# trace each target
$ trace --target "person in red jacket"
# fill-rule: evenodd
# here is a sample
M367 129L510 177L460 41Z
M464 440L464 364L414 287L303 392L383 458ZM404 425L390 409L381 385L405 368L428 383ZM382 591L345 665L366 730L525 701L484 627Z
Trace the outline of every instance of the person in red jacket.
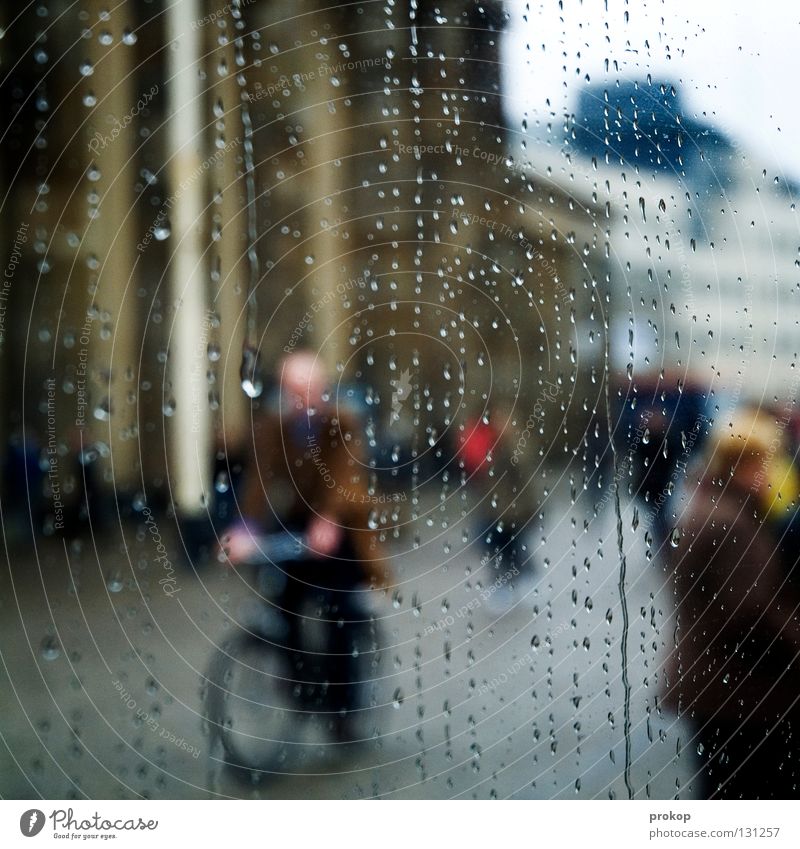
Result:
M473 511L475 525L480 536L483 563L490 568L484 580L493 589L487 599L488 606L499 613L515 604L525 593L532 577L533 563L530 553L522 540L524 530L520 521L519 499L524 498L519 470L509 446L510 423L499 416L497 422L486 414L466 419L458 437L458 454L465 481L480 500Z

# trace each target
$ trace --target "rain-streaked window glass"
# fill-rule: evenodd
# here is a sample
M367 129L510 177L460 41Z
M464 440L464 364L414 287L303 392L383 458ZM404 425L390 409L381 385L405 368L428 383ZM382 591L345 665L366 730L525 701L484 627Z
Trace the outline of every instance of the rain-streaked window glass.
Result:
M0 93L2 104L0 328L3 570L0 580L0 795L4 798L365 798L674 799L795 797L800 779L800 584L795 566L800 520L798 132L793 73L799 22L792 4L413 0L382 3L43 0L0 11Z

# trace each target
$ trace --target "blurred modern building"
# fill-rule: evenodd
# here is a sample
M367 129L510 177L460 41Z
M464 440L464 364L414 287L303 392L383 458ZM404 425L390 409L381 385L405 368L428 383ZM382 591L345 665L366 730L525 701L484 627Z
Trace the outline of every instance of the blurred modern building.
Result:
M689 114L676 84L650 79L607 86L595 85L584 90L566 132L565 156L580 181L612 215L610 268L614 283L612 369L621 380L635 376L639 381L665 373L670 384L687 381L702 389L724 413L741 400L769 402L797 391L797 320L788 320L798 301L797 201L800 186L761 163L730 132L707 117Z

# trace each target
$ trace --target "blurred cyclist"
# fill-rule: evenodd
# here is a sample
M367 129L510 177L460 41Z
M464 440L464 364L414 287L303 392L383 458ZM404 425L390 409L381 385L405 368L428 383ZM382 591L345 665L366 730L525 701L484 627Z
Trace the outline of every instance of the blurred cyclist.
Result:
M285 356L278 368L279 395L277 406L254 419L251 461L247 468L240 508L242 519L222 538L223 553L233 565L258 557L258 535L283 529L303 538L309 550L309 558L285 568L288 580L280 603L292 622L289 646L299 647L302 607L309 598L325 599L321 616L329 625L330 637L325 661L329 679L330 702L342 715L356 707L357 699L352 683L357 670L350 623L362 621L367 617L359 601L368 587L379 587L387 577L380 559L376 532L369 527L369 515L374 506L367 487L367 468L364 462L364 439L354 415L330 403L325 372L314 353L301 351Z

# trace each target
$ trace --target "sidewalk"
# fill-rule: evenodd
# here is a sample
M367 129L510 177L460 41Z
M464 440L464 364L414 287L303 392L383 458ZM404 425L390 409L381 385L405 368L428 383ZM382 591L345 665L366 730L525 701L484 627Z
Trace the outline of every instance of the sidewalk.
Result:
M240 781L222 768L201 723L201 674L214 645L226 634L226 613L235 611L247 593L235 572L210 566L198 576L175 565L171 593L163 592L163 570L150 534L141 530L127 541L127 553L116 543L74 551L53 540L13 558L13 583L6 569L0 581L3 710L0 725L7 747L0 754L0 792L4 797L95 798L202 798L211 797L308 798L415 797L624 798L618 559L610 507L583 532L589 512L557 492L546 507L545 546L536 552L538 570L528 596L498 621L487 594L495 575L480 566L478 551L463 548L457 498L441 512L435 499L396 543L398 588L375 601L384 647L372 690L371 739L355 747L317 746L282 776L255 784ZM670 634L671 598L662 586L663 570L645 561L642 540L635 538L628 552L633 783L639 797L669 798L689 780L693 764L673 756L687 729L653 710L663 646ZM162 530L163 543L174 565L179 562L177 542ZM543 534L535 529L527 538L534 545Z

